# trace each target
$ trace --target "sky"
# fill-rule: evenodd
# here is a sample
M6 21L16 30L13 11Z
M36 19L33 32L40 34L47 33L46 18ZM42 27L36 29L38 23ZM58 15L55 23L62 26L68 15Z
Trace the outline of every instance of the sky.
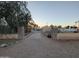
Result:
M76 1L29 1L28 4L28 6L27 6L31 13L32 17L36 24L37 24L42 27L43 26L52 24L55 25L63 25L61 26L74 25L76 20L77 22L79 19L79 1L74 2Z

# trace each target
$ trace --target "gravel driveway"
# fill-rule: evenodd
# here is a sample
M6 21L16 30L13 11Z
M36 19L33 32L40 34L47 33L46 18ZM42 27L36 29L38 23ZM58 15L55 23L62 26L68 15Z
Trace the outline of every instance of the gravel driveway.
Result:
M63 58L67 57L65 58L79 57L79 41L58 41L50 39L41 34L41 32L33 32L32 35L31 35L27 38L26 36L25 40L23 40L15 45L13 46L8 47L4 48L0 48L0 57L4 57L17 58L56 58L54 57L58 58L62 57L60 58L65 57Z

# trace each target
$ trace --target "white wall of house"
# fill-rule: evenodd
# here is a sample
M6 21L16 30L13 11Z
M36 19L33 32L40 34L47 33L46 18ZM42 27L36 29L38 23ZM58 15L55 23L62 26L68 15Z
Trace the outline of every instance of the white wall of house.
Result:
M71 28L68 29L62 28L58 30L62 31L60 32L72 32L77 31L77 29Z
M43 32L48 31L50 31L52 29L48 26L44 26L42 29Z

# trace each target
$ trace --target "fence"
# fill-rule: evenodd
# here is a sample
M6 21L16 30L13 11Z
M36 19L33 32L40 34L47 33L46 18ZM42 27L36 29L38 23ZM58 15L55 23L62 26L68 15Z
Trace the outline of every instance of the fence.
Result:
M17 29L15 28L11 28L8 26L4 26L0 25L0 34L12 34L17 32Z
M0 25L0 39L17 39L17 29L15 28L11 28L8 26L4 26Z

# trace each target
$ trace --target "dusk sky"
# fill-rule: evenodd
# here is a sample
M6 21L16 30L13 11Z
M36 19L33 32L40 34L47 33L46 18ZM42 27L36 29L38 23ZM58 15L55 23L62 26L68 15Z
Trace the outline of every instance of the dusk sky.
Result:
M67 1L69 2L65 1L64 2L60 1L56 1L58 2L52 1L36 1L38 2L34 1L30 1L29 3L28 1L28 9L30 10L32 17L36 24L40 25L38 26L51 25L49 24L58 25L63 25L61 26L70 25L74 25L75 23L74 22L78 20L79 20L79 1L77 2L73 1L75 2L70 1L72 2Z

